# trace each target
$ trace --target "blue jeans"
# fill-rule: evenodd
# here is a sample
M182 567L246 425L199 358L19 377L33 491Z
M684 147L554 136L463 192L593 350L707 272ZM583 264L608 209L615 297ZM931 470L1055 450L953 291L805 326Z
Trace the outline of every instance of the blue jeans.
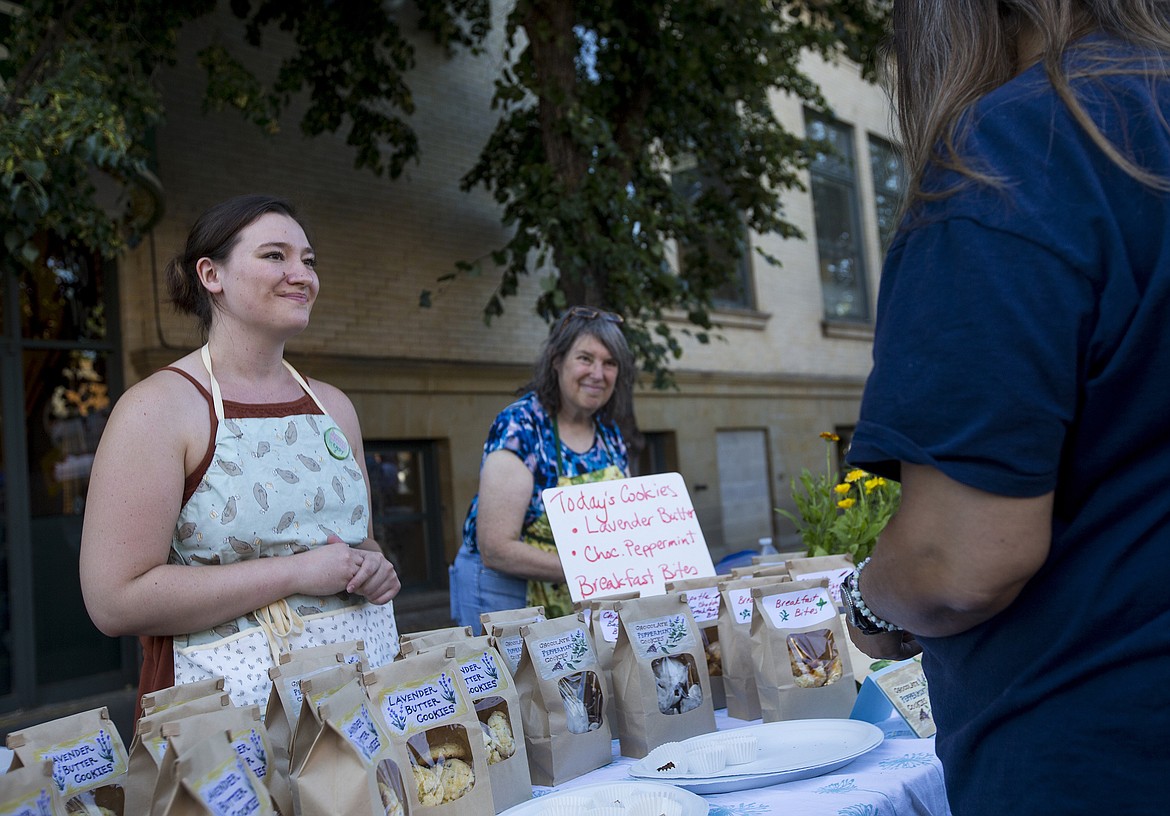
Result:
M466 547L461 547L453 565L449 568L451 616L460 626L471 626L476 635L483 633L479 614L485 612L522 608L526 606L528 581L485 567L479 554L469 552Z

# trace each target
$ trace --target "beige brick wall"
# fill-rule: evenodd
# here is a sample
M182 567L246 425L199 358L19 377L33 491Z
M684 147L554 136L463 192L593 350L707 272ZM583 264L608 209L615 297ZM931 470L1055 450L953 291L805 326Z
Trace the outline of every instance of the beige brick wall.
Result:
M476 483L481 445L490 421L526 377L546 329L530 309L539 283L531 279L489 328L482 323L481 308L495 284L490 274L440 287L435 282L459 261L480 258L506 240L497 208L481 190L467 195L458 186L494 125L490 85L500 62L498 29L485 56L447 58L425 38L418 39L418 67L408 77L418 109L410 121L419 136L423 156L396 181L352 169L352 154L339 135L305 139L291 116L277 137L266 137L231 112L200 115L201 75L191 55L210 40L235 38L233 21L206 21L184 38L183 60L161 76L169 118L158 134L159 176L166 190L166 213L151 236L121 262L120 271L124 346L130 383L196 344L188 319L172 315L160 283L163 264L178 250L190 223L208 204L242 192L268 191L294 199L312 225L323 287L310 330L290 344L290 357L308 373L342 386L355 401L367 440L435 440L445 442L443 507L448 553L458 546L456 535ZM784 262L781 270L754 259L759 316L729 316L721 339L703 347L690 341L678 368L679 389L667 392L639 391L637 409L643 429L676 433L679 463L715 557L753 542L724 541L715 442L717 430L765 429L773 502L787 504L788 481L803 467L819 468L825 457L818 431L853 423L870 357L869 340L825 337L814 243L753 237ZM868 249L871 304L876 295L877 245L865 141L868 132L886 135L889 117L883 92L860 81L852 68L809 61L839 117L854 128ZM796 192L786 199L787 214L811 237L814 233L809 196ZM804 127L800 108L779 97L776 111L794 128ZM434 290L432 309L417 306L422 289ZM270 71L279 49L268 49L261 68ZM778 520L775 533L783 537L787 524Z

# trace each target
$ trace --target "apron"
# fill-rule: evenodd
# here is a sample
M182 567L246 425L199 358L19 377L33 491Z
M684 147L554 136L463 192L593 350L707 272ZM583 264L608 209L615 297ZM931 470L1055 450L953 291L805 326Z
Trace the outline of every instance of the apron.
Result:
M364 479L346 438L304 379L285 361L285 367L323 413L226 419L220 389L212 371L209 351L205 345L200 352L210 377L212 400L218 421L212 459L201 482L179 514L169 562L195 566L291 555L324 545L332 534L353 546L360 544L368 534L369 498ZM364 641L367 660L374 667L391 662L398 653L398 634L392 603L377 605L344 591L327 597L293 595L206 631L174 636L175 684L222 676L235 706L265 705L270 689L269 668L279 664L280 655L298 649L356 640Z
M529 580L527 586L527 606L544 606L546 620L573 614L575 610L567 584L555 582ZM563 466L557 421L553 417L553 424L557 461L557 486L564 487L626 478L627 474L615 463L613 453L601 432L597 430L597 435L606 449L610 462L606 467L574 476L562 475ZM557 551L547 512L543 512L525 531L520 540L530 545L549 552Z

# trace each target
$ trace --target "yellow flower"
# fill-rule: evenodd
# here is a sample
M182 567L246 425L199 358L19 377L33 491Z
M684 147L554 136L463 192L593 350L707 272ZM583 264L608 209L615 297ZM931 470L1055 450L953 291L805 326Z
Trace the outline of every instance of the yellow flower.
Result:
M828 432L822 432L818 435L824 440L834 442L840 441L840 437L836 433Z
M837 502L837 507L844 509L848 509L852 507L856 504L856 499L852 498L846 498Z
M851 491L851 486L848 484L842 483L837 485L833 488L836 493L843 495Z
M864 486L867 493L872 492L875 488L883 486L887 481L881 477L874 477L864 481Z
M857 481L868 475L866 471L860 469L856 469L849 472L845 477L845 482L852 483Z

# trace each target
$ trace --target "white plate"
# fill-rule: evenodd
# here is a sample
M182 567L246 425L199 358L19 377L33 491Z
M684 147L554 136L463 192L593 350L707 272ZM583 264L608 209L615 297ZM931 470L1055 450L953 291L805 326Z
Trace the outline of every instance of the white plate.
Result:
M537 816L545 806L558 798L568 796L587 796L593 798L601 797L608 802L625 799L637 794L657 792L669 796L682 804L682 816L708 816L708 805L701 797L686 790L680 790L676 787L658 782L640 781L621 782L614 781L576 786L538 797L508 809L498 816Z
M630 766L630 775L635 778L662 782L684 788L697 794L720 793L773 785L818 776L841 767L881 744L885 736L876 725L856 720L842 719L805 719L762 724L703 735L683 741L682 745L688 748L735 735L752 735L759 740L759 752L755 761L739 765L730 765L716 775L684 775L667 778L657 773L642 760Z

